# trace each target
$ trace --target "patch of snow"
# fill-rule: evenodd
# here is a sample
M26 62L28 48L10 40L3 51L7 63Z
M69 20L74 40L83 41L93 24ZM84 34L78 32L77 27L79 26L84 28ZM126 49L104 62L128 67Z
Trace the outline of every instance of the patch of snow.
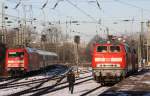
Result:
M150 77L150 72L148 72L144 75L149 75Z
M0 82L0 84L8 83L9 82L14 81L12 80L7 80L9 81L4 81Z
M123 85L116 91L127 91L131 90L136 86L134 85Z
M90 94L86 95L89 96L97 96L101 94L110 88L111 87L101 87L103 88L99 88L99 89L95 91Z
M150 81L142 81L142 83L149 84L150 86Z
M57 92L53 92L42 96L79 96L84 93L92 89L93 88L100 86L100 84L96 83L94 82L96 81L91 80L86 82L85 82L81 84L77 85L74 86L74 91L72 95L69 91L69 88L68 87L64 89L56 91Z
M136 76L130 76L129 79L135 81L136 80L137 81L141 80L144 76L145 75L137 75L139 76L134 77Z

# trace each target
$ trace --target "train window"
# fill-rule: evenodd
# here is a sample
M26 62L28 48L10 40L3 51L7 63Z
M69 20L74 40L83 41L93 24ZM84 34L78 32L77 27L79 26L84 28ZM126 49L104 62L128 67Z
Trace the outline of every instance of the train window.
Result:
M120 46L110 46L110 52L120 52Z
M9 52L8 55L8 57L19 57L23 58L24 54L24 52Z
M97 52L107 52L107 46L98 46L97 48Z

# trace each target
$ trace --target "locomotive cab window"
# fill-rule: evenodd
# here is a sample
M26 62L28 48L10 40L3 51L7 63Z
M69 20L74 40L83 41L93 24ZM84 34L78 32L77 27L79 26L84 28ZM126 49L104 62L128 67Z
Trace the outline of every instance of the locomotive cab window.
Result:
M110 52L120 52L120 46L110 46Z
M22 57L23 59L24 53L25 52L9 52L8 55L8 57Z
M107 52L107 46L98 46L97 48L97 52Z

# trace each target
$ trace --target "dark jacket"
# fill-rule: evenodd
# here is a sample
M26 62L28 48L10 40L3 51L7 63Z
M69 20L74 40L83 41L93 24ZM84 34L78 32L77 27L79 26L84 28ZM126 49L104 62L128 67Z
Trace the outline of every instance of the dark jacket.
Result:
M71 73L68 73L67 76L67 80L68 82L73 84L75 81L75 75L72 71Z

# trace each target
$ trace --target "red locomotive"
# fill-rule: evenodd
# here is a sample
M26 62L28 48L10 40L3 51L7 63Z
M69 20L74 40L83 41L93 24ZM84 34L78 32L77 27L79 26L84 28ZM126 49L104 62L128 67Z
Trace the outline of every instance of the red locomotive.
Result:
M118 43L106 42L98 44L100 43L95 44L94 49L92 60L92 66L94 79L98 82L99 82L104 85L107 83L115 81L116 82L122 80L124 77L133 72L138 71L137 55L136 52L135 48L129 47L126 43L116 42Z
M35 49L31 48L19 48L15 49L9 49L6 51L5 70L13 76L14 75L20 75L20 74L32 71L38 70L42 68L46 67L52 64L56 63L57 59L57 54L53 52L49 52Z

